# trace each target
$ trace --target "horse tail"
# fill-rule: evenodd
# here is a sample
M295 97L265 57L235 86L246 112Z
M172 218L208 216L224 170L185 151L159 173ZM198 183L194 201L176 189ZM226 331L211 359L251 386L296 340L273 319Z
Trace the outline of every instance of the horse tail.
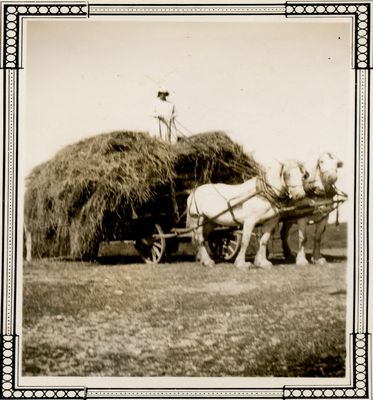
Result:
M195 208L196 208L195 199L195 193L196 189L193 189L191 193L189 195L187 199L186 219L186 227L189 228L194 226L195 217L193 217L193 213L192 209Z
M202 228L203 223L204 219L204 216L199 209L197 204L196 193L198 188L194 188L190 194L187 199L186 222L186 226L191 232L191 242L193 246L198 249L199 243L198 236L199 238L199 232Z

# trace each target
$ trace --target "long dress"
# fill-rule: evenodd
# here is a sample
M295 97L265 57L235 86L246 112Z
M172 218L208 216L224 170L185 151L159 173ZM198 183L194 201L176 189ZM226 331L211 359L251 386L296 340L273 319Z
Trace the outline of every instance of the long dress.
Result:
M174 104L166 100L162 100L158 98L153 105L151 114L152 118L152 125L150 131L151 135L162 139L171 143L175 143L177 140L177 136L175 124L176 110ZM159 119L160 117L164 120Z

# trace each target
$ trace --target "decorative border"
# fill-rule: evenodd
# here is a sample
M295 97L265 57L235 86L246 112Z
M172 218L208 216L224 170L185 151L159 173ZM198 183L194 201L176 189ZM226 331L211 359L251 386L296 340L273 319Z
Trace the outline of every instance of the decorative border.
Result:
M240 6L229 6L225 5L213 6L169 6L165 5L141 6L106 5L78 3L64 3L63 5L54 3L30 4L24 3L20 5L3 3L3 38L2 45L3 51L2 68L21 68L20 59L21 55L20 46L20 28L22 17L41 17L45 16L62 17L96 17L110 15L171 15L277 15L283 15L287 17L312 16L350 16L354 18L355 40L355 69L366 69L371 67L370 56L370 4L360 3L288 3L284 5Z
M21 398L25 399L42 398L52 399L71 398L69 399L75 398L86 399L86 393L84 388L52 388L16 388L14 383L16 378L17 371L15 370L17 366L15 362L17 358L18 346L18 336L12 335L1 335L2 361L1 369L2 377L2 384L1 397L2 399L11 398Z
M328 387L306 388L285 387L284 394L284 398L300 398L304 399L315 398L326 398L330 399L349 398L368 398L368 341L368 334L352 334L353 344L353 350L355 370L353 384L349 387L340 387L336 388Z
M165 4L106 4L64 1L36 2L4 0L1 4L1 45L0 64L3 71L3 191L1 220L2 224L2 267L1 328L0 337L2 354L0 398L7 398L155 398L318 398L371 398L371 373L370 369L371 355L370 336L368 332L368 249L369 191L370 70L372 66L371 53L371 3L354 1L334 2L291 2L280 4L189 4L185 5ZM355 220L354 249L353 328L350 345L353 365L349 385L342 387L321 387L289 386L269 388L225 389L137 389L71 388L67 387L51 388L20 387L18 383L18 338L15 321L16 315L17 245L16 241L18 190L18 107L19 83L18 70L22 68L22 29L24 18L87 18L98 19L104 16L171 16L175 15L196 16L227 16L231 15L250 16L277 15L287 18L330 18L351 17L353 26L352 64L355 70L355 196L354 200Z
M337 16L352 16L354 19L354 27L355 49L354 56L356 69L366 69L370 67L370 45L369 41L370 25L370 4L360 3L306 3L287 3L286 10L286 15L288 16Z
M22 19L26 17L44 17L48 16L59 17L87 17L87 5L84 3L81 4L77 3L60 5L53 3L32 4L24 3L20 4L10 3L10 4L3 2L3 39L2 43L3 53L3 57L1 65L3 69L16 69L21 67L20 61L22 54L20 50L21 44L21 31Z

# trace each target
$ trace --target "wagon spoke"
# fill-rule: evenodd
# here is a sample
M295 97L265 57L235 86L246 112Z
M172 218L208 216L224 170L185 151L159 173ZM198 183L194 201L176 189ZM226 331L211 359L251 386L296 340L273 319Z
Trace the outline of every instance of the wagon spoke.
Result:
M154 242L153 245L155 248L160 249L162 248L162 244L159 242Z
M159 257L161 253L160 249L158 247L154 246L152 248L152 254L156 256L154 257L155 259Z
M164 234L160 225L156 224L155 223L153 233L150 235L141 239L141 241L144 245L138 247L139 252L143 260L147 263L158 263L161 261L165 251L166 244Z
M234 252L237 246L237 241L234 241L233 243L233 241L229 244L228 248L230 253Z
M160 254L160 252L155 248L157 247L152 247L151 249L151 253L152 257L151 258L153 262L156 262Z
M229 232L229 231L225 233L221 232L217 235L211 235L211 239L209 241L209 246L214 256L218 258L223 260L228 261L232 260L237 254L239 250L241 243L241 232Z

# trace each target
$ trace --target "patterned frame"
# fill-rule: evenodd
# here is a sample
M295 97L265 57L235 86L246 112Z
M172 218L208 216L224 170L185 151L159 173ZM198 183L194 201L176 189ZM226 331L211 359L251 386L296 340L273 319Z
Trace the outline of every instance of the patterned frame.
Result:
M1 57L0 64L3 71L3 167L2 215L2 253L1 338L2 357L1 374L1 398L101 398L293 398L357 398L362 399L371 398L371 377L370 362L371 345L368 330L368 296L369 190L370 71L372 66L371 53L371 3L350 1L340 2L293 2L274 4L207 4L195 5L155 4L151 5L105 4L63 1L40 2L6 1L1 2ZM350 348L352 363L350 384L343 386L282 386L270 388L224 389L116 389L73 387L21 387L18 383L18 368L17 364L19 349L15 320L16 312L17 249L16 234L18 221L17 214L18 192L17 181L18 175L19 79L18 72L22 67L22 29L24 18L97 18L108 16L162 15L245 15L249 16L278 15L287 18L314 18L327 17L331 18L348 17L352 18L353 32L352 64L355 71L355 175L356 186L354 202L355 218L354 244L355 252L353 261L355 282L353 289L353 329Z

